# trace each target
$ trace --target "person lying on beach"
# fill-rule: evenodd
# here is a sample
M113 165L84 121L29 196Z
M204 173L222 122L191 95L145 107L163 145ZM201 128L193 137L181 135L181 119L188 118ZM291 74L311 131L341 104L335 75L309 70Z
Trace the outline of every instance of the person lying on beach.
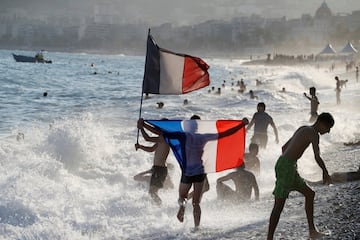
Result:
M252 189L254 189L255 200L259 200L259 190L257 182L254 174L249 171L245 170L245 165L244 163L236 169L236 171L230 173L224 176L217 179L217 183L216 187L218 199L225 200L229 200L235 202L250 200L251 198ZM223 182L231 180L235 183L235 190L234 190Z
M343 183L347 182L356 181L360 180L360 165L359 168L357 171L344 172L335 172L329 177L331 177L332 183ZM316 185L321 184L324 182L322 181L307 181L309 180L305 181L312 185Z
M282 148L282 154L277 161L275 167L276 178L275 187L273 193L275 200L272 212L270 218L267 239L272 239L287 198L291 191L295 190L301 193L305 198L305 208L309 230L310 239L324 236L324 234L317 231L314 224L314 218L313 214L314 210L314 202L315 192L305 183L304 179L299 176L297 169L297 160L300 158L311 143L312 145L314 156L317 163L323 172L323 183L331 183L331 178L320 155L319 142L320 135L327 133L329 133L334 124L334 120L330 113L321 113L318 117L315 123L311 126L301 126L285 144Z
M346 146L360 146L360 140L359 140L355 142L349 142L343 144Z

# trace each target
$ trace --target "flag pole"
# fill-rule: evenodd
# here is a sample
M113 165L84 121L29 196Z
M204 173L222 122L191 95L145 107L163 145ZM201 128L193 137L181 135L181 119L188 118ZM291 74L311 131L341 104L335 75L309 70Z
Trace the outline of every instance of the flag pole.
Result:
M142 86L141 95L140 106L139 113L139 117L138 119L142 118L141 117L142 109L143 98L144 92L143 93L144 89L144 77L143 78ZM141 130L137 129L137 138L136 142L138 145L139 141L139 131ZM147 53L146 51L145 62L144 71L144 75L145 77L145 71L146 63ZM148 37L150 34L150 27L148 30Z
M139 113L139 117L138 119L142 118L141 117L142 109L143 97L143 93L144 83L143 81L142 88L141 97L140 106ZM137 130L137 139L136 143L139 143L139 133L140 129L138 127Z

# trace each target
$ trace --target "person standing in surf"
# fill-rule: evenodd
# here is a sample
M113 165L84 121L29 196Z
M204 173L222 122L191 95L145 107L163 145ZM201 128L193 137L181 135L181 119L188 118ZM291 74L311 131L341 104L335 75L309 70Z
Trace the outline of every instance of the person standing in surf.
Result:
M153 166L151 170L151 176L149 192L152 198L157 204L161 204L161 200L157 193L159 189L163 187L168 174L168 170L166 165L166 161L171 148L169 146L166 142L160 130L148 124L141 118L138 121L137 126L140 130L143 136L146 141L152 142L155 144L152 146L145 146L138 143L135 144L135 150L141 149L148 152L154 152L154 157ZM149 170L138 174L134 178L135 180L139 179L145 174L149 173ZM158 136L150 137L144 129L145 128Z
M278 132L275 124L272 118L265 110L266 107L264 102L261 102L257 104L257 111L253 116L246 130L249 130L254 124L254 133L252 139L251 137L251 142L254 143L258 144L261 148L266 148L268 140L267 129L269 124L271 125L274 131L275 137L275 142L278 143L279 141L278 136Z
M321 113L318 117L315 123L311 126L301 126L285 144L282 148L282 154L277 161L275 167L276 178L275 187L273 194L275 198L274 206L270 218L267 239L269 240L273 239L274 233L280 218L280 216L288 196L291 191L296 190L305 196L305 208L309 229L310 238L315 238L323 236L325 235L317 231L314 224L313 213L315 192L305 183L304 179L300 177L297 171L297 160L301 158L302 155L309 145L312 144L315 160L323 172L323 183L331 183L331 178L320 155L319 144L319 134L322 135L326 133L329 133L334 124L334 119L330 113Z
M196 121L189 121L185 127L186 133L178 132L172 133L166 133L165 137L169 136L169 137L180 140L186 144L183 146L186 150L187 164L182 170L181 178L179 186L179 195L178 199L179 209L177 215L179 221L183 223L186 204L189 197L189 191L193 185L192 201L195 230L199 228L201 216L201 210L200 203L202 195L204 191L204 184L207 180L207 175L204 171L204 168L202 160L202 156L205 144L209 141L213 141L233 134L239 130L247 124L248 124L248 120L245 117L240 124L223 132L216 134L201 134L197 133L197 128L198 126ZM189 119L194 120L200 120L200 116L194 115ZM181 140L185 139L186 141Z
M316 89L315 87L311 87L309 88L310 98L304 91L304 96L308 99L310 100L311 106L311 113L310 111L311 116L309 121L311 122L311 123L315 121L318 115L317 110L318 112L318 105L320 104L316 95Z
M335 87L336 95L336 103L339 104L341 103L340 96L341 90L340 81L338 77L339 76L335 76L336 84L336 89Z

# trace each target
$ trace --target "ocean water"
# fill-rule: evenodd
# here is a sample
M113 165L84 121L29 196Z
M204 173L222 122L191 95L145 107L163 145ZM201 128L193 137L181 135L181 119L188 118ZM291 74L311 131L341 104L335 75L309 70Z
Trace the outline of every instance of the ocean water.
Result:
M264 232L256 233L248 230L263 225L265 232L273 202L271 192L274 185L274 165L281 151L281 147L299 126L308 124L310 103L302 94L315 85L320 103L319 112L332 112L336 122L330 133L322 136L320 142L320 150L330 173L337 171L348 171L357 169L360 161L359 148L343 146L344 142L358 141L360 137L360 83L356 82L354 71L345 73L345 66L337 66L334 72L309 66L256 66L242 65L244 60L216 59L204 59L210 66L211 86L185 95L173 96L153 95L143 101L141 116L146 119L159 119L165 117L173 119L187 119L195 113L208 120L251 118L259 101L265 102L267 111L273 118L278 129L280 144L275 144L273 130L269 126L269 142L266 150L260 150L261 175L258 179L261 201L233 204L216 201L215 180L229 171L209 174L210 190L203 196L202 207L201 231L193 233L192 207L190 203L186 210L184 223L179 223L176 218L180 170L173 155L169 155L168 162L175 166L170 173L175 188L158 191L164 203L160 207L152 204L148 192L148 184L134 181L134 175L151 167L153 155L133 148L137 138L136 122L139 116L141 90L145 56L101 55L58 53L47 53L46 58L53 60L53 64L16 63L10 53L33 55L33 52L0 50L0 58L0 239L208 239L230 239L237 236L238 232L249 232L247 239L263 238ZM321 170L314 161L311 146L298 162L300 175L312 180L321 180ZM349 81L341 93L342 104L336 105L334 75ZM242 77L247 85L247 91L243 94L238 93L236 84ZM251 88L259 98L250 100L248 92ZM162 109L156 108L159 101L165 102ZM252 133L251 129L247 135L247 147ZM256 86L256 79L261 80L263 84ZM221 95L214 94L221 87ZM189 105L182 105L186 98ZM284 86L287 92L279 92Z

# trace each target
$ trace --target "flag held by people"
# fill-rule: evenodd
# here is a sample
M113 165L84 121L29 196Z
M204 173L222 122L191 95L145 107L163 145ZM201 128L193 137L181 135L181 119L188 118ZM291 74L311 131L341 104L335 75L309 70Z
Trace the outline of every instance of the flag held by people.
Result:
M243 163L245 147L245 137L246 131L244 126L248 123L241 120L218 120L214 121L206 120L145 120L150 124L160 129L163 133L164 137L170 146L183 172L186 170L188 176L199 174L199 169L191 169L191 166L202 168L203 173L217 172L238 167ZM223 133L240 125L240 129L233 133L224 137L218 137ZM194 153L190 152L195 149L200 150L201 156L195 157L197 163L190 163L190 158L194 159ZM194 135L201 135L201 140L194 140ZM198 172L192 173L193 170ZM187 140L189 144L187 145Z
M147 42L147 47L144 76L143 81L143 93L176 95L179 94L184 94L204 87L210 85L210 79L208 71L209 67L202 59L192 56L184 54L176 53L160 48L155 42L149 31Z

